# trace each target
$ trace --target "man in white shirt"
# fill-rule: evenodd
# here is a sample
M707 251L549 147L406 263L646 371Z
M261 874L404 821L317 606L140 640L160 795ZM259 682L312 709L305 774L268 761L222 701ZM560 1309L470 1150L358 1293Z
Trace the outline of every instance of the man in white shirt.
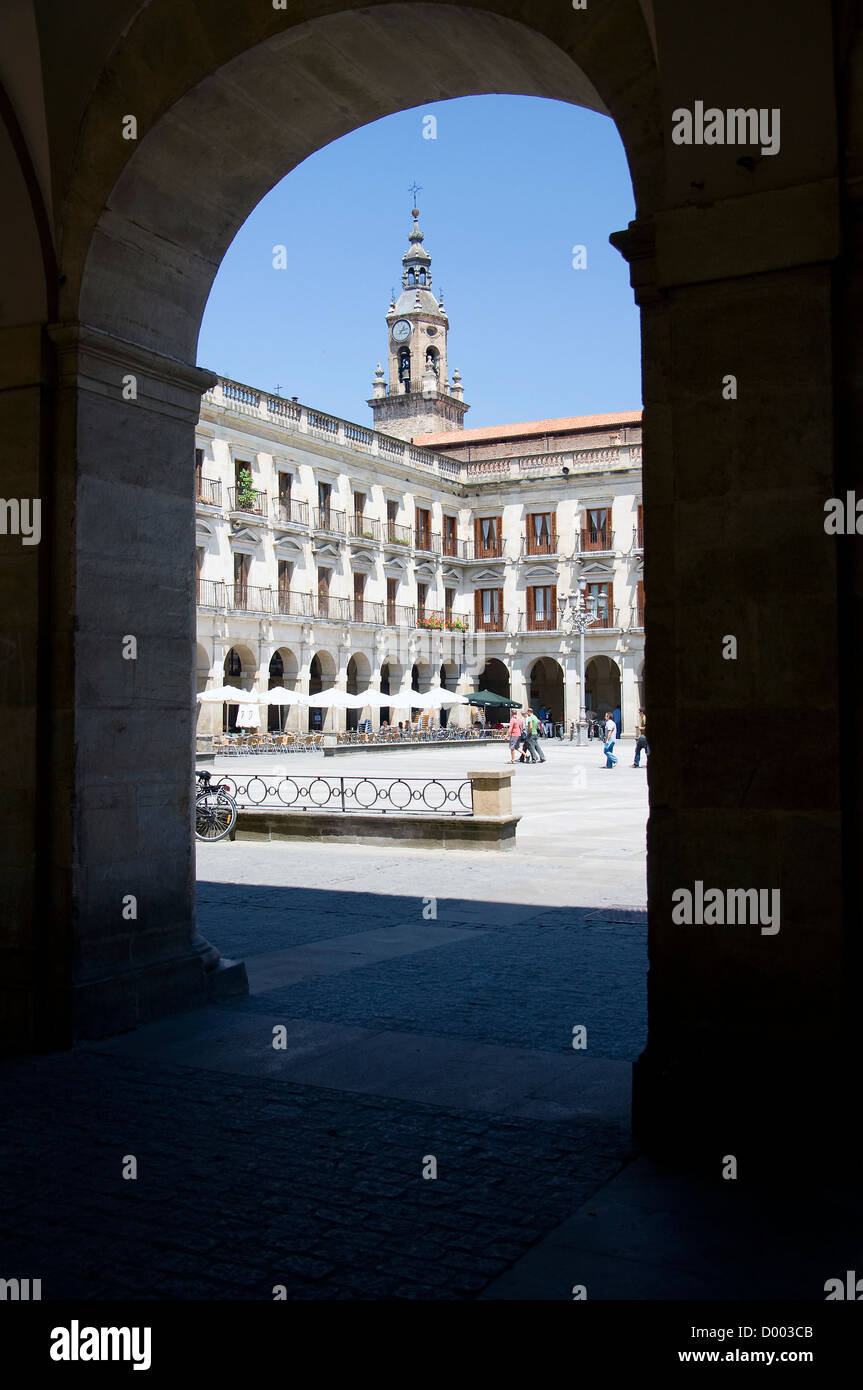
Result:
M618 760L613 753L613 748L617 733L616 724L611 714L607 712L605 720L605 729L606 737L603 751L604 751L607 760L605 766L606 770L612 768L616 765Z

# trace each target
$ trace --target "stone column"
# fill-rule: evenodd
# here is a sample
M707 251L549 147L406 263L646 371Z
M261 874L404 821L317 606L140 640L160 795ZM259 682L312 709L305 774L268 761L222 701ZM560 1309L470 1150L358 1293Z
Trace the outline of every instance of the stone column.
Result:
M788 1172L805 1111L806 1167L835 1158L849 1111L851 1072L843 1041L855 1000L842 991L847 956L840 805L837 543L824 534L824 502L834 490L832 264L839 243L834 189L820 182L671 212L611 238L627 257L642 316L644 376L644 500L646 524L646 705L651 746L648 842L649 954L647 1047L635 1067L634 1120L638 1142L675 1156L698 1155L715 1171L723 1153L736 1153L749 1171ZM695 921L698 883L705 892L756 889L780 893L781 915L773 923ZM730 375L736 383L735 398L722 393ZM728 636L737 644L734 659L726 659Z
M634 735L636 731L637 717L638 694L635 676L635 662L636 655L630 648L618 654L621 666L621 701L622 733L628 736Z
M219 952L195 933L192 807L195 704L194 694L195 590L193 565L195 529L191 458L201 393L214 379L210 374L80 325L55 325L50 331L58 362L57 453L63 499L51 523L72 538L74 555L64 552L59 573L67 587L56 599L71 606L74 621L66 631L76 673L69 706L57 714L57 735L75 756L61 759L53 790L57 802L74 808L75 832L66 849L69 899L65 916L73 934L71 962L73 1026L76 1037L94 1037L125 1029L159 1015L203 1004L210 994L206 974L218 966Z

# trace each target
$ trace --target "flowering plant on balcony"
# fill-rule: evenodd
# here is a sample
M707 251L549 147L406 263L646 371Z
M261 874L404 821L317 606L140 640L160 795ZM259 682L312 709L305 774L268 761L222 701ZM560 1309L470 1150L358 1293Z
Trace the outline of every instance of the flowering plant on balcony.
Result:
M253 510L257 508L257 495L253 485L252 475L248 467L239 471L237 479L237 489L236 494L237 506L241 509Z
M467 631L469 627L469 620L465 617L450 617L445 620L445 628L449 631Z
M418 615L416 625L418 629L439 630L443 629L443 620L440 615L430 614L432 615Z

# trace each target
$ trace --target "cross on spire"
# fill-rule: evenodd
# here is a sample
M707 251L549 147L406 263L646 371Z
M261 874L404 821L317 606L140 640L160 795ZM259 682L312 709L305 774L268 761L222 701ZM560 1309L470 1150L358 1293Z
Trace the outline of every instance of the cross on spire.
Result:
M416 205L417 192L422 191L422 186L418 185L414 182L409 188L408 191L412 193L414 207Z

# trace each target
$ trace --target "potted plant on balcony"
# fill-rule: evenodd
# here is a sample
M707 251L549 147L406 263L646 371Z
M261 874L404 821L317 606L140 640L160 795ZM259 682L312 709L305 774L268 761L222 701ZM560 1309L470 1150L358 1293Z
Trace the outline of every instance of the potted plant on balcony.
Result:
M245 510L257 510L257 494L254 488L251 472L248 468L243 468L239 473L237 479L236 499L238 508Z
M469 620L465 617L450 617L446 619L445 626L447 631L459 631L464 632L468 630Z
M437 615L420 614L417 619L417 628L431 630L441 630L443 625L441 617Z

